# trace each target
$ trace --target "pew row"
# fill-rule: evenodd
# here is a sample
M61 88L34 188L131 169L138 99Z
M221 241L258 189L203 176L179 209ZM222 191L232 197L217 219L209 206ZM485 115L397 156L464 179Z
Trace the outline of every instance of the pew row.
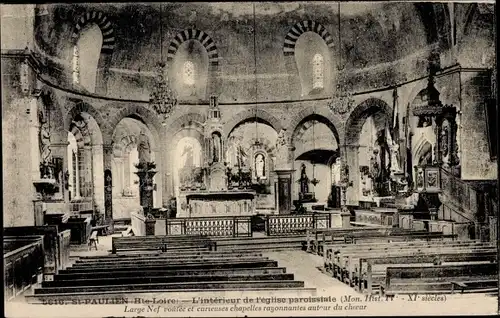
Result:
M206 237L200 236L146 236L142 237L112 237L112 254L142 251L155 251L159 250L163 251L179 249L185 250L188 249L201 249L216 250L216 242Z
M498 279L498 263L491 263L487 264L442 265L435 266L397 267L387 267L386 280L384 286L384 291L385 295L404 294L450 293L455 287L458 282L463 286L467 286L467 283L474 284L488 284L494 285L488 290L498 290L498 285L489 283L493 280ZM475 291L481 293L481 289Z

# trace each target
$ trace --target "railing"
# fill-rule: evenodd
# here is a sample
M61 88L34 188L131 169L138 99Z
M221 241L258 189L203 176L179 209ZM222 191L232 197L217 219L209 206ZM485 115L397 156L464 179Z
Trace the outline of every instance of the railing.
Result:
M297 233L304 234L307 229L314 229L331 228L331 213L312 213L314 214L292 215L270 215L266 217L266 232L268 236Z
M222 216L220 217L204 217L182 218L166 219L166 235L198 235L218 237L252 237L251 216Z
M131 216L131 225L133 232L135 236L145 236L146 234L146 223L145 225L146 218L145 216L137 213L132 213Z
M38 275L42 275L44 264L44 256L43 241L42 237L39 237L27 245L18 248L4 254L4 269L5 281L4 285L5 297L7 301L11 300L22 293L31 288L31 286L37 283L38 279Z
M58 253L57 264L58 270L62 269L66 269L66 268L69 264L70 245L71 241L71 230L64 230L66 231L59 232L58 235Z
M477 208L477 191L472 187L459 178L453 175L449 172L444 169L440 169L441 173L441 183L440 185L442 190L445 195L450 196L456 201L456 205L460 206L465 213L474 215L474 212Z

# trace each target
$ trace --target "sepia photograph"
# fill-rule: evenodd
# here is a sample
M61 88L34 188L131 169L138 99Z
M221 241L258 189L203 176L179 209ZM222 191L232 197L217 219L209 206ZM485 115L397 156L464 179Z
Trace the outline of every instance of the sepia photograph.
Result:
M1 55L4 293L4 317L223 317L499 315L499 177L496 48L496 1L361 1L187 2L0 4Z

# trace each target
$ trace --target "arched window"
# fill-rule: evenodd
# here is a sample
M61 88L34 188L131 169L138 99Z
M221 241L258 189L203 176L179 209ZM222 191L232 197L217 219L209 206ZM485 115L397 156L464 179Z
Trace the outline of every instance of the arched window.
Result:
M95 92L98 63L99 62L103 36L100 28L96 24L92 24L82 29L73 51L73 82L77 83L90 92ZM74 81L76 77L78 81Z
M193 86L195 83L195 68L193 62L189 61L187 61L184 63L183 70L183 74L184 84L189 86Z
M324 88L324 60L322 55L320 54L315 54L312 60L313 82L313 89L320 89Z

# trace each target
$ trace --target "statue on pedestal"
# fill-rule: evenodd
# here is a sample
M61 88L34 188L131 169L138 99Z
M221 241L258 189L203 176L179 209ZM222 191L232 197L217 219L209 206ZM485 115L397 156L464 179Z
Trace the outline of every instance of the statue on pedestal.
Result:
M148 136L145 134L144 130L141 130L138 140L138 145L137 147L139 159L139 163L147 163L151 162L151 152L149 140Z
M306 167L304 163L302 163L301 168L301 175L299 180L300 186L300 193L303 194L309 193L309 186L308 188L309 181L308 177L306 173Z
M212 143L213 161L214 163L222 161L221 160L222 146L220 137L217 133L213 133L212 136Z
M260 153L256 155L255 160L255 174L258 179L265 177L265 159L263 154Z

